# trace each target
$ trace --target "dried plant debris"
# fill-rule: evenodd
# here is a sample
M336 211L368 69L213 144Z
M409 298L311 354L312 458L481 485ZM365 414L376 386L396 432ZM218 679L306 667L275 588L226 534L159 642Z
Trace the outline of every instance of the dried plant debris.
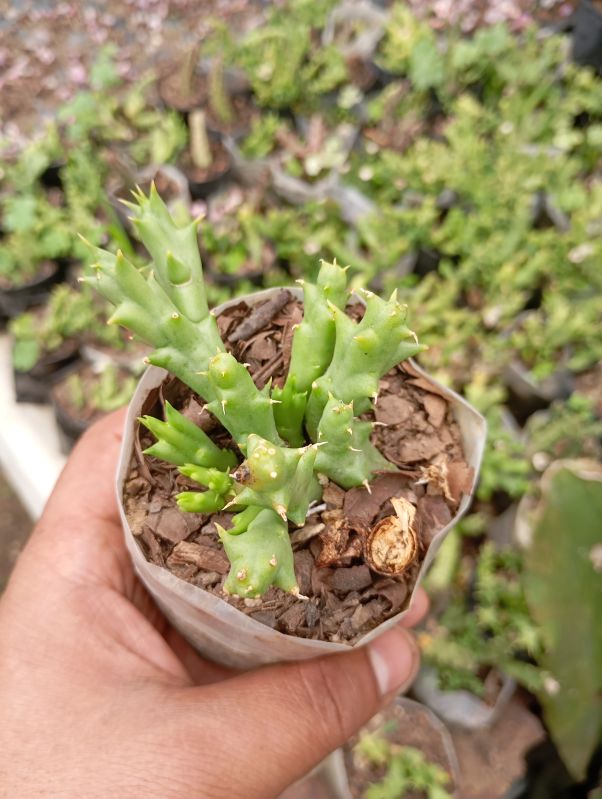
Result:
M141 463L135 455L123 495L130 526L148 560L171 571L175 575L214 594L261 623L287 634L326 641L352 643L406 606L431 538L451 521L463 494L470 491L473 475L463 456L460 433L444 395L405 364L392 370L382 379L375 413L365 417L378 422L371 440L400 470L377 475L368 485L345 490L324 478L322 501L311 509L303 526L289 526L301 599L272 586L261 599L244 599L223 594L228 562L218 535L218 527L229 529L233 515L223 511L216 514L184 513L176 507L174 496L188 484L177 468L150 456ZM249 370L258 387L271 378L276 385L283 385L290 359L292 330L302 317L301 305L286 291L250 310L244 301L231 306L218 319L219 328L234 356L250 364ZM233 445L228 433L204 408L200 398L172 377L151 395L143 412L161 418L167 401L197 424L223 449ZM148 430L139 429L139 452L154 442ZM246 321L253 322L248 337L236 335ZM361 316L362 310L353 306L349 312Z

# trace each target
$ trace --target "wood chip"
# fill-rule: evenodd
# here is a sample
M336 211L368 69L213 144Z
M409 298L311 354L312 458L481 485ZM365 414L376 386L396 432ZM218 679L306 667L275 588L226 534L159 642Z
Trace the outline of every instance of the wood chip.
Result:
M180 542L188 536L190 532L187 521L184 517L184 513L176 506L164 508L159 514L150 514L146 522L151 528L154 533L164 539L176 544Z
M248 316L234 331L228 338L231 343L235 343L241 340L246 340L268 325L276 314L290 301L291 297L290 293L286 289L281 289L268 300L260 304L254 306L251 312Z
M325 526L323 523L313 524L307 525L293 532L290 537L292 546L298 546L308 541L323 531Z
M391 497L400 495L408 483L407 476L393 472L379 476L370 483L370 493L364 486L353 488L346 492L343 507L344 514L352 525L357 525L360 529L369 527L379 512L381 508Z
M437 496L425 495L419 499L417 507L416 525L418 534L424 546L428 546L436 533L444 527L451 521L452 517L449 507L442 496Z
M168 565L175 565L185 563L193 564L202 569L209 571L215 572L221 575L228 573L229 569L229 564L226 556L223 551L206 546L201 545L193 542L181 541L174 548L168 559Z
M440 427L444 420L447 412L448 404L442 397L432 394L425 394L423 401L424 406L430 422L436 428Z
M463 495L468 495L472 489L474 478L474 469L463 461L454 461L448 464L448 471L447 478L450 492L455 502L459 503Z
M399 447L399 456L402 462L407 463L416 463L420 461L429 461L437 456L443 450L441 439L436 435L420 434L416 436L401 441Z
M311 593L311 582L314 565L314 560L309 550L305 549L294 553L294 568L299 588L301 594L306 596Z
M146 526L144 526L140 537L147 547L151 561L155 564L160 566L164 566L165 562L161 547L157 539L150 529Z
M347 593L353 591L359 591L372 584L372 578L369 567L366 564L345 568L339 568L333 571L329 579L329 584L332 590L342 593Z
M389 425L395 425L402 424L410 419L415 412L415 407L408 401L394 394L379 397L375 407L375 417L377 421Z
M329 508L330 509L342 508L345 497L345 491L333 482L329 481L324 488L322 498Z

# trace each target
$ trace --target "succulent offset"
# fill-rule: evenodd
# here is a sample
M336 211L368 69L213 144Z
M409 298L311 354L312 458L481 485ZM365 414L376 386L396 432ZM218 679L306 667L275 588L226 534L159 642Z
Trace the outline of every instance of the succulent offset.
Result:
M136 203L129 204L138 233L153 260L146 270L139 270L120 253L114 254L98 249L93 276L85 278L116 307L109 322L121 324L155 348L148 361L173 373L204 400L206 407L232 436L232 448L221 449L201 429L166 402L164 421L146 416L140 420L158 440L145 452L179 467L182 474L200 487L177 495L178 506L184 511L210 513L227 508L235 513L230 529L217 528L231 567L223 590L244 597L261 596L271 585L298 594L288 524L303 525L311 505L322 497L321 475L346 488L368 483L378 471L397 469L370 442L373 423L359 418L377 399L379 379L396 364L423 349L405 323L405 308L392 296L387 302L366 291L366 312L358 323L344 312L349 297L345 269L323 261L316 285L304 285L304 318L294 331L290 366L284 386L257 388L246 366L227 352L212 312L208 308L197 238L197 222L177 227L153 185L148 197L139 191L135 194Z

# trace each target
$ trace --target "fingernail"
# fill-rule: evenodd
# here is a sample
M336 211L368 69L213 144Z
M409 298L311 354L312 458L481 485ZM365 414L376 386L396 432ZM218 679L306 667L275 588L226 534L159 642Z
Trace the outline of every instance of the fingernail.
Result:
M414 638L409 632L401 627L396 626L380 636L368 645L368 653L381 696L385 696L393 692L398 692L411 684L417 672L420 658L418 648Z

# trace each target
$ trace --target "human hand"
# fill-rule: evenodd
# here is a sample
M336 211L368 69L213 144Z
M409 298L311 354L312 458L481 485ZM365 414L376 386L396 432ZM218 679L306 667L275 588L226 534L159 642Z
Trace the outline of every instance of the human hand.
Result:
M114 477L124 415L118 412L94 426L77 445L41 518L20 558L0 604L0 797L27 799L31 797L144 799L273 798L347 739L394 694L412 681L418 666L418 651L409 632L400 624L366 647L338 655L266 667L239 675L202 659L165 620L134 574L125 546L114 495ZM414 624L426 610L426 597L421 591L403 624Z

